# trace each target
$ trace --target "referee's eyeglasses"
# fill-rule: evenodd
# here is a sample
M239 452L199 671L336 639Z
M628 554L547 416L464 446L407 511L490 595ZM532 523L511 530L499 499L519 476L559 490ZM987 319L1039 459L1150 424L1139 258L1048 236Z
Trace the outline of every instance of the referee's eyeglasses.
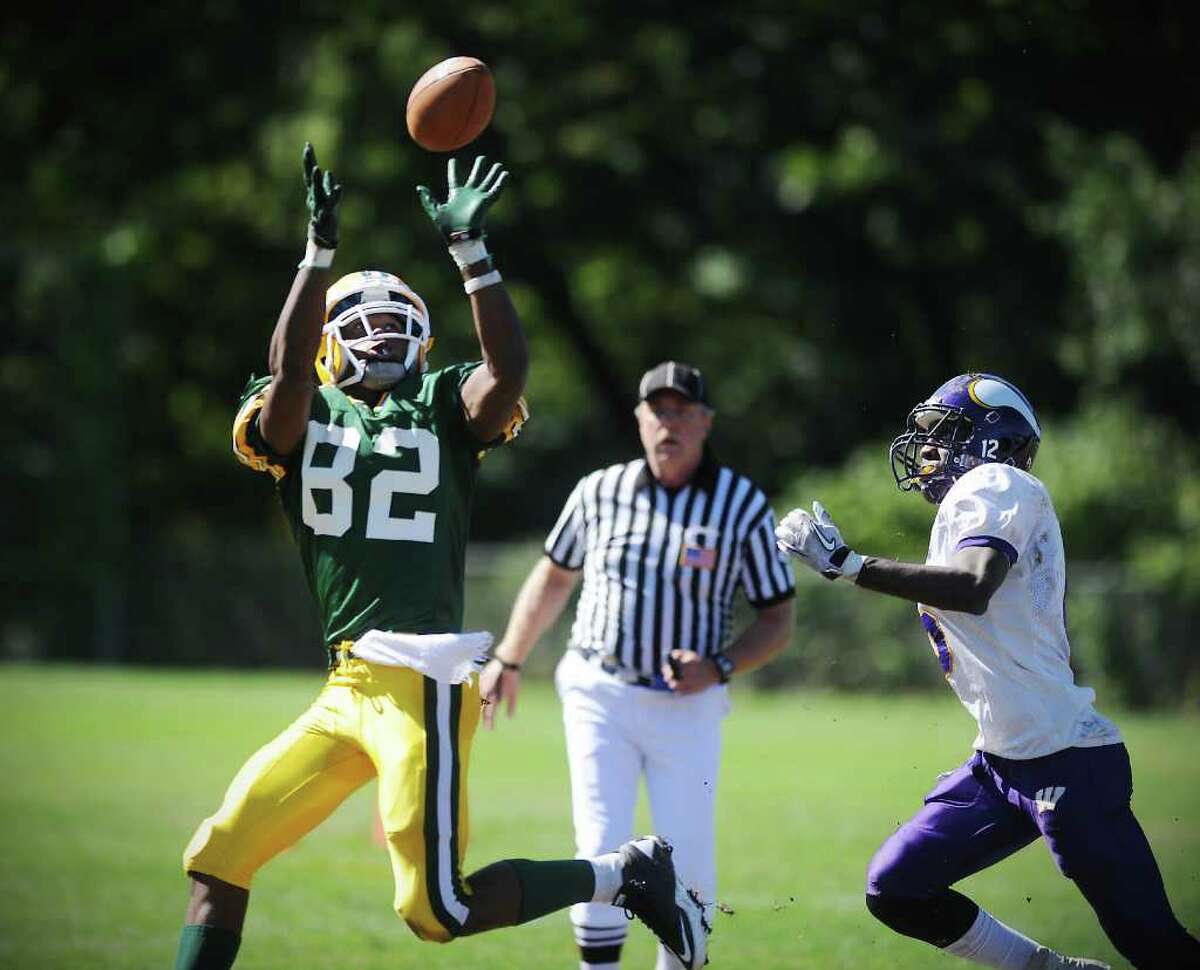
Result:
M693 420L705 414L708 410L704 405L697 402L685 400L681 398L677 400L664 400L662 396L642 402L645 407L658 421L663 423L686 420Z

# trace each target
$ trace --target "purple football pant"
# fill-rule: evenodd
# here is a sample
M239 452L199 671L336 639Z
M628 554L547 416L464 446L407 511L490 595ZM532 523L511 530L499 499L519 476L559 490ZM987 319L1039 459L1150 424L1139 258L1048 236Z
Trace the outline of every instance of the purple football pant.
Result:
M1137 968L1200 967L1200 944L1187 933L1173 915L1152 850L1130 807L1132 784L1130 762L1124 744L1069 749L1035 759L1011 760L976 751L961 767L943 776L925 798L923 808L889 838L876 853L868 870L867 895L878 899L920 900L942 895L954 883L992 865L1041 837L1046 843L1059 870L1078 885L1114 946Z

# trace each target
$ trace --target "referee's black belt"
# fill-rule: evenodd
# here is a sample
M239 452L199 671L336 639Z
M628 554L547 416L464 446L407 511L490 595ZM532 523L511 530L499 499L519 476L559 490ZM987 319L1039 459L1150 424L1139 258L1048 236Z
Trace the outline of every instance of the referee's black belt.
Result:
M614 655L608 654L589 648L574 647L574 650L590 663L598 667L604 672L625 684L659 690L671 690L661 675L653 677L642 675L621 665L618 658Z

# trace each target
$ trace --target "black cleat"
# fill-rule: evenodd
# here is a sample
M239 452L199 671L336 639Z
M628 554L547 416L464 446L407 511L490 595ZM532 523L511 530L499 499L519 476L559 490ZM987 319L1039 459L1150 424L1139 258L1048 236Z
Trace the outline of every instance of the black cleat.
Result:
M707 963L707 942L711 929L705 917L704 908L696 894L678 880L671 856L673 848L659 836L649 836L628 842L620 847L623 883L613 903L640 919L681 962L687 970L698 970Z

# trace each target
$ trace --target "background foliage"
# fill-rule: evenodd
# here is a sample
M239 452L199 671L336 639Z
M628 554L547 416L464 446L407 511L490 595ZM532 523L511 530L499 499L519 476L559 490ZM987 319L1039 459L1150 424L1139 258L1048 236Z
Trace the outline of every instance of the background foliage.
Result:
M306 137L347 185L340 267L394 267L431 303L443 363L473 354L469 317L452 268L416 203L414 184L441 184L444 160L409 143L400 116L409 84L440 57L470 51L494 67L500 96L495 125L477 145L514 171L490 236L532 338L534 419L518 446L488 460L474 531L487 542L527 540L545 530L577 475L636 448L629 410L639 372L667 356L702 366L716 389L718 453L758 478L783 503L819 494L863 550L918 557L930 511L894 493L881 456L908 408L950 374L974 367L1006 374L1028 391L1050 428L1038 462L1057 499L1072 559L1072 618L1081 666L1137 703L1200 697L1192 635L1200 610L1200 450L1193 432L1200 372L1200 77L1193 6L1176 2L802 3L664 3L391 4L165 2L110 24L107 12L40 3L7 13L0 37L0 121L7 135L0 248L0 377L9 411L3 430L6 539L0 581L10 593L0 644L7 656L265 662L312 657L313 632L269 488L229 459L230 411L249 370L264 370L266 340L301 249L304 218L298 155ZM801 649L763 678L803 677L845 686L936 682L906 608L802 585ZM530 561L520 548L476 561L495 612Z

